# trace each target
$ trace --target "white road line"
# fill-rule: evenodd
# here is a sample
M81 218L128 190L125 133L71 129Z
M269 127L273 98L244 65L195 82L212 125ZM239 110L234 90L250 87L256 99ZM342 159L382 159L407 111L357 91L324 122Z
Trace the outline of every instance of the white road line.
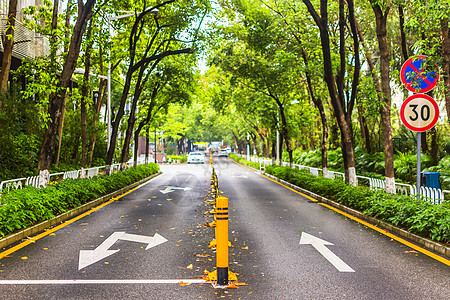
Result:
M112 280L83 280L75 279L73 280L0 280L0 285L66 285L89 284L177 284L181 283L190 284L199 284L208 283L203 279L170 279L148 280Z

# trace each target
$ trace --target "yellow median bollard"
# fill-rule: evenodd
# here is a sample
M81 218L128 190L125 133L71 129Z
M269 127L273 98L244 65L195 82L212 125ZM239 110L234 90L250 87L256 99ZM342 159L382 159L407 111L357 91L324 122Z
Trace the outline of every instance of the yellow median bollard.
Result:
M216 240L216 256L217 278L217 285L228 285L228 198L222 197L218 197L216 200Z

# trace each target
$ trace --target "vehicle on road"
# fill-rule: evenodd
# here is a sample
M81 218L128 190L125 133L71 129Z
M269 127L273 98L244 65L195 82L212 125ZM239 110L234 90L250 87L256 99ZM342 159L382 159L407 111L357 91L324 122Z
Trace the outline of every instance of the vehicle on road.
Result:
M204 160L205 156L204 153L200 152L190 152L188 155L187 160L188 164L195 163L197 163L204 164Z
M218 155L220 157L227 157L228 155L228 153L226 149L220 149Z

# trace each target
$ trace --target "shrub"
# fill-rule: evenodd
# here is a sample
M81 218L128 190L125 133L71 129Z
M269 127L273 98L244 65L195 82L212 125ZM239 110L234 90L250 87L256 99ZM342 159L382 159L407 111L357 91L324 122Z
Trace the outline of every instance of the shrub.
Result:
M387 194L382 191L373 191L366 187L361 186L355 187L350 186L339 180L328 179L321 177L317 177L302 170L291 169L287 167L277 166L267 166L265 170L269 174L337 202L361 211L365 214L390 223L427 238L445 243L450 243L450 205L445 202L441 205L435 205L425 200L418 200L415 196L395 195Z
M0 236L4 236L17 230L25 228L37 223L53 218L57 215L82 205L95 199L124 187L158 172L159 166L155 164L148 164L124 170L125 171L114 173L109 176L103 175L94 177L90 179L67 179L48 186L42 189L38 189L28 186L20 190L13 190L3 195L1 200L4 205L0 206Z

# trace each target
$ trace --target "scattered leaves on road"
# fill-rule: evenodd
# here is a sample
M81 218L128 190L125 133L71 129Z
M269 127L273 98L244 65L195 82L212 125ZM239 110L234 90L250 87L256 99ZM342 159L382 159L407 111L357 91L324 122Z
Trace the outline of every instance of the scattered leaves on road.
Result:
M204 258L209 257L212 255L204 254L199 254L195 255L195 256Z

